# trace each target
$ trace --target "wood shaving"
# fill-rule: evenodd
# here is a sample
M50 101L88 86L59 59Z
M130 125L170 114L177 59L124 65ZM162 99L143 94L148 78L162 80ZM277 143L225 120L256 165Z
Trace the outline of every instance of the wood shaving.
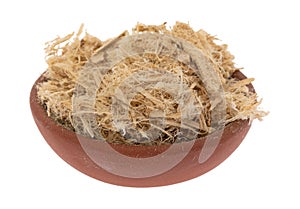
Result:
M49 116L65 127L74 131L72 108L72 99L80 71L87 62L101 47L105 47L111 40L102 41L95 37L83 32L83 24L77 33L73 33L61 38L59 37L47 43L45 49L48 68L44 74L45 80L37 86L38 90L38 97L41 103L45 108ZM146 53L142 56L129 57L116 65L102 79L96 96L95 111L90 113L96 115L100 138L110 142L115 143L140 144L133 139L123 137L114 127L111 111L112 97L116 88L130 75L142 69L161 69L177 75L192 91L199 104L201 110L199 124L189 124L199 130L198 137L202 137L214 131L211 127L211 113L214 108L210 101L202 82L189 67L169 57ZM233 73L239 69L234 66L233 57L227 49L227 44L219 45L215 43L216 38L210 35L203 30L195 31L187 24L178 22L170 29L166 29L166 23L157 26L151 25L137 24L132 30L132 34L145 33L147 32L165 34L184 39L193 44L202 51L205 56L210 60L220 79L225 93L226 105L226 124L238 120L247 120L262 119L267 113L258 109L261 102L256 93L249 91L247 85L255 80L251 78L238 81L232 77ZM151 112L156 109L156 117L162 117L161 112L164 112L166 126L163 130L160 126L154 127L162 133L150 144L167 144L175 142L181 126L180 122L181 118L180 109L169 93L158 89L152 89L141 92L134 97L130 103L129 116L136 129L142 132L155 125L149 122ZM125 31L119 37L130 36L129 32Z

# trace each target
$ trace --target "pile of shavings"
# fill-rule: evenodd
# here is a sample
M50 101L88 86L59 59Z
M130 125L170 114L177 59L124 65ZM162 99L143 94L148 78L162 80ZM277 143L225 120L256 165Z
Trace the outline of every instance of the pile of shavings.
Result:
M214 110L206 90L198 76L187 66L169 57L146 53L142 56L129 57L114 66L102 80L96 95L96 100L93 112L96 116L99 133L92 137L112 143L153 145L168 144L181 141L177 137L180 131L181 123L181 115L180 110L172 95L161 89L149 89L135 95L131 101L128 115L135 128L141 132L146 131L151 127L149 116L153 110L164 112L165 128L155 127L162 133L154 140L143 142L120 134L114 125L111 112L112 98L116 88L129 76L142 69L162 69L170 73L177 74L192 91L200 106L199 124L193 124L194 128L198 130L197 137L205 136L215 131L211 126L211 114ZM75 131L73 120L72 103L77 80L83 67L98 49L106 45L110 40L103 41L87 33L83 33L83 24L77 33L70 34L64 37L59 37L46 43L46 60L48 67L44 75L44 80L37 85L38 98L50 117L66 128ZM252 120L257 119L261 120L267 113L259 109L261 101L256 93L250 90L247 86L255 79L249 78L238 80L232 75L237 71L242 69L236 68L233 61L234 57L227 49L227 44L217 45L215 37L210 35L203 30L195 31L186 23L177 22L172 28L167 29L166 23L157 26L151 25L137 24L132 30L131 34L126 31L122 33L121 37L142 33L156 33L165 34L184 39L200 49L214 67L223 87L226 101L226 124L239 120ZM84 127L76 127L76 131L83 135L89 136Z

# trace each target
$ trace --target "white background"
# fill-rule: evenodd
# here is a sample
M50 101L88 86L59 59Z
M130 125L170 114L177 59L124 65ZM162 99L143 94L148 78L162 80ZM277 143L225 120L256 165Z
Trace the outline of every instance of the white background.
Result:
M112 0L100 1L55 1L11 1L0 2L0 59L1 63L0 88L1 94L0 111L1 115L0 176L0 208L157 208L275 208L300 208L299 196L300 192L299 115L299 58L300 41L299 22L300 17L299 7L296 0L275 1L193 1L189 0L179 1L116 1ZM187 182L165 187L151 188L130 188L111 185L95 180L75 170L58 157L47 144L39 132L32 118L29 106L29 95L32 84L46 68L44 60L44 42L51 40L58 35L63 36L78 29L81 23L85 23L88 32L103 39L116 36L125 29L130 29L138 22L149 24L158 24L167 21L170 26L177 20L187 22L195 29L203 28L229 45L229 49L235 56L239 67L244 67L244 72L247 76L256 78L254 85L259 95L264 98L263 108L270 111L270 115L261 122L255 121L247 137L238 149L221 165L207 174Z

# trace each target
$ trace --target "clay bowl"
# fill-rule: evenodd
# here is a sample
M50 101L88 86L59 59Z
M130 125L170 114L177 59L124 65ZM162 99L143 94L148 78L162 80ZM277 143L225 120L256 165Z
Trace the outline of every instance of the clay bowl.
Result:
M39 102L37 98L37 94L36 85L44 79L42 75L35 83L32 88L30 96L30 103L32 114L38 128L45 139L52 149L65 161L76 169L89 176L107 183L118 185L134 187L149 187L169 185L185 181L199 176L209 171L217 166L230 156L233 151L238 147L246 135L251 125L248 120L238 120L226 125L222 133L215 132L207 137L200 138L189 142L176 143L171 146L167 145L153 146L110 144L99 140L95 140L77 135L72 131L65 128L58 124L48 116L45 110ZM199 160L205 148L211 152L206 159ZM241 72L237 71L233 75L240 80L247 78ZM212 140L215 136L220 137L217 145L210 144L208 140ZM249 85L248 88L254 91L253 85Z

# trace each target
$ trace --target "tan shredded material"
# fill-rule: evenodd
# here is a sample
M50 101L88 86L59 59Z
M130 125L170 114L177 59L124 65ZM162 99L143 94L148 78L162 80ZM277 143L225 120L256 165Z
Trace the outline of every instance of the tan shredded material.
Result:
M44 74L45 80L37 86L38 90L38 97L45 108L49 116L68 129L74 130L72 117L72 98L80 71L94 53L110 41L103 41L87 33L83 34L83 24L77 33L73 33L62 38L58 37L46 44L46 61L49 67ZM111 111L112 97L117 87L129 76L142 69L161 69L179 76L192 91L201 108L200 124L189 124L199 130L198 137L204 136L214 131L211 127L211 114L213 108L202 82L189 67L169 57L146 53L142 56L129 57L116 65L102 80L96 96L96 102L93 114L95 114L100 132L99 135L109 142L116 143L139 144L134 140L124 137L114 128ZM255 79L251 78L238 80L232 78L232 74L239 69L234 66L233 57L227 49L227 45L219 45L215 43L216 38L210 35L203 30L195 31L187 24L178 22L170 29L166 29L166 23L157 26L151 25L137 24L132 30L132 34L151 32L165 34L184 39L198 47L214 66L223 86L226 102L226 124L238 120L247 120L262 119L267 113L258 109L261 102L256 93L250 92L247 86ZM161 133L156 140L149 142L149 144L156 144L175 143L177 134L180 130L181 113L177 103L173 101L173 96L160 89L151 89L139 93L130 101L129 116L136 129L142 132L148 130L152 124L148 121L152 110L165 113L165 128L156 127ZM130 36L129 32L125 31L119 37ZM80 134L87 135L85 132Z

